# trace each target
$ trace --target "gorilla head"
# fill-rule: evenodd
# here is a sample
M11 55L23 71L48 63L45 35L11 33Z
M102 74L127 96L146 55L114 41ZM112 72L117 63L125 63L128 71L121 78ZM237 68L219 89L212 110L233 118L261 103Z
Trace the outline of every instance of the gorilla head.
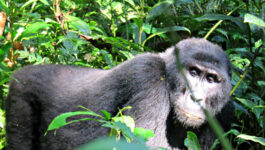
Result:
M169 48L166 52L161 54L162 58L168 59L167 69L168 73L169 87L172 89L170 93L170 101L174 108L174 112L178 120L187 126L195 127L199 127L204 123L206 119L203 111L201 107L209 111L212 115L216 115L230 99L229 94L231 87L230 78L231 80L231 65L229 60L222 49L218 46L209 42L204 39L195 39L193 38L180 41L176 46ZM179 61L183 67L183 71L186 78L190 87L185 83L182 75L176 70L177 66L176 58L174 53L178 53L180 61Z

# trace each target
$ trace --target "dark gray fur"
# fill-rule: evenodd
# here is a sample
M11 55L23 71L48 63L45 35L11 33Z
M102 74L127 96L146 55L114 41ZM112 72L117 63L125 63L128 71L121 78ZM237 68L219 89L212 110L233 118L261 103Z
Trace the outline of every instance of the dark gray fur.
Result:
M81 105L97 113L103 109L109 112L114 116L117 113L118 109L128 105L132 106L131 110L127 111L127 114L135 118L136 126L151 129L155 132L155 138L150 139L148 145L154 147L164 147L170 149L183 148L183 141L186 136L186 131L189 130L196 132L204 150L209 148L213 142L215 137L206 123L198 128L192 128L179 122L175 114L174 101L178 101L177 97L184 85L183 81L180 78L176 65L174 50L171 48L164 53L156 54L148 53L142 54L117 66L110 70L102 70L60 65L46 65L28 66L14 73L13 76L16 80L11 79L9 95L6 101L6 128L7 134L8 150L71 150L76 147L100 136L107 135L109 130L100 126L98 122L90 121L75 123L59 129L55 135L50 131L46 137L44 134L49 124L54 118L62 113L79 110L76 106ZM197 60L193 63L202 63L218 70L218 72L226 77L226 82L218 95L220 99L215 99L216 106L214 107L219 115L218 119L225 128L229 128L233 111L233 107L231 103L227 103L229 96L226 90L230 88L231 68L230 63L221 48L203 39L188 39L177 44L184 67L186 62ZM197 58L191 59L195 53L198 53ZM226 104L224 108L220 114L220 110Z

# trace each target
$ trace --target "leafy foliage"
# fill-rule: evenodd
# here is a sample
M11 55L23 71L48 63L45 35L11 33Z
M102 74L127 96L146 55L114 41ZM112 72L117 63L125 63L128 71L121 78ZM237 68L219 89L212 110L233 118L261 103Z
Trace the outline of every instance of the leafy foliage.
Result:
M185 146L187 146L188 150L202 150L202 149L198 141L197 135L194 133L190 131L188 131L187 134L187 139L185 139Z
M148 138L154 137L154 135L153 131L142 128L135 128L135 125L133 117L122 115L122 111L126 110L127 109L131 109L130 105L126 107L122 109L121 109L117 115L111 118L111 117L110 113L104 110L101 111L103 115L103 116L100 115L88 109L81 106L78 107L80 107L86 110L84 111L79 111L64 113L56 117L50 124L45 134L47 134L48 131L57 130L62 127L70 124L73 123L81 121L89 121L91 120L101 122L103 127L107 127L111 129L110 134L110 136L115 136L119 141L122 134L124 138L125 138L127 142L136 142L141 145L143 145L139 147L144 147L145 145L144 141L148 141ZM89 117L76 120L72 120L67 122L66 119L73 116L77 116L75 115L84 115L93 116L97 118L91 118ZM106 146L100 146L97 148L109 149L108 145ZM112 146L114 147L116 141L114 141L114 145ZM90 145L91 146L86 146L86 148L92 146ZM113 142L110 142L110 144L113 144ZM122 147L122 142L121 145Z

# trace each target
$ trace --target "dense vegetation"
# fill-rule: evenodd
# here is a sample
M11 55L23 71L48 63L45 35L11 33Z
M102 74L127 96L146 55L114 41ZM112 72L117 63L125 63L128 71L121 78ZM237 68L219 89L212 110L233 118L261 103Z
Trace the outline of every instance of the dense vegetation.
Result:
M203 37L218 44L224 48L233 65L232 88L231 94L236 108L236 119L227 135L230 141L235 149L265 149L265 106L264 102L265 96L265 0L154 0L41 0L0 0L0 100L2 108L0 112L0 149L5 146L5 128L4 105L3 101L8 94L8 82L13 72L26 65L33 64L45 64L49 63L78 65L88 67L107 69L117 65L139 53L149 51L160 52L182 39L190 37Z

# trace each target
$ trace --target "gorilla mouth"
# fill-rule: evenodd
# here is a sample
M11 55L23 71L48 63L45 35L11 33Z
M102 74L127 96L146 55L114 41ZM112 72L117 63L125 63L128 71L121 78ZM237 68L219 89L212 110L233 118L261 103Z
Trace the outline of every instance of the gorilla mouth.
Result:
M203 119L203 118L192 114L188 113L179 107L178 106L179 111L186 117L192 120L197 120L198 121Z

